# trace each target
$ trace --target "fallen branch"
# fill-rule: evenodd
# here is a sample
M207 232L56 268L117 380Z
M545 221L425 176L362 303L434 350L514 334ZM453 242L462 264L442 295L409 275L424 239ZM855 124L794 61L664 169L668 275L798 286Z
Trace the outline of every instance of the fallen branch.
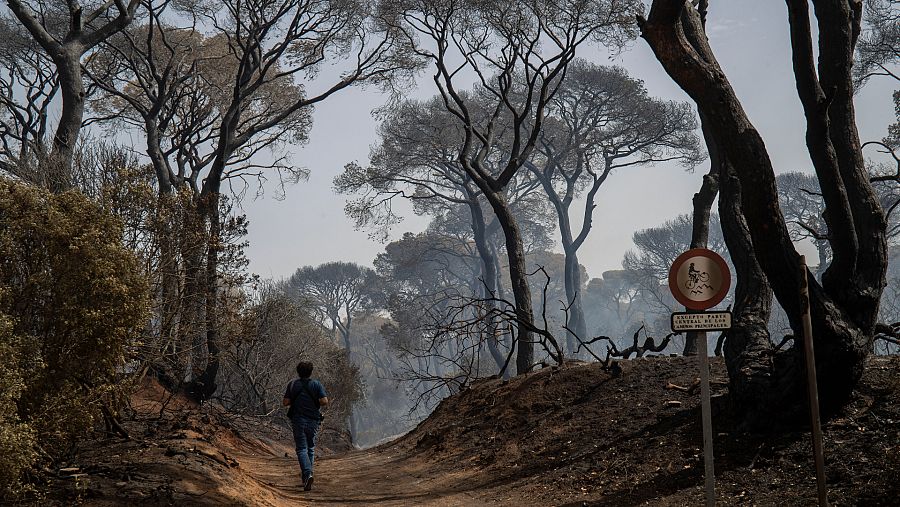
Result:
M612 358L628 359L633 355L638 358L649 352L662 352L668 345L672 337L679 333L669 333L657 344L654 338L648 335L644 340L643 344L639 344L639 336L642 331L646 334L645 326L643 325L632 335L633 341L631 345L625 349L619 350L614 341L608 336L598 336L586 341L582 340L576 333L567 326L562 326L575 337L579 344L575 351L576 355L583 348L589 353L608 370L613 363ZM590 349L589 345L603 341L608 342L606 358L602 359Z
M607 358L611 355L615 357L620 357L624 359L629 359L632 354L639 358L648 352L662 352L668 345L672 337L679 333L671 333L666 336L657 344L652 336L647 335L642 345L638 345L639 335L643 330L646 336L645 326L643 324L633 335L633 342L631 346L619 351L614 342L610 339L607 349L608 353Z
M688 394L695 394L700 386L700 378L696 378L691 385L687 387L682 386L669 382L666 385L665 389L669 390L673 390L687 393Z

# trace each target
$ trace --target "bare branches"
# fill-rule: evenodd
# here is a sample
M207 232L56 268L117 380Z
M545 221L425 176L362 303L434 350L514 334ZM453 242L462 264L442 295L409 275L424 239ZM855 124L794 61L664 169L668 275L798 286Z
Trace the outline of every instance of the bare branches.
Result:
M70 168L82 125L85 103L85 93L82 79L81 58L100 43L127 26L132 20L141 0L120 0L100 3L85 19L81 6L64 10L50 2L51 17L41 15L47 7L43 1L9 0L7 4L14 15L54 65L62 98L62 111L54 138L52 155L63 167ZM59 191L69 186L71 182L62 181L54 188Z
M858 41L856 51L856 58L853 69L854 84L858 88L864 85L873 76L884 76L900 81L896 66L900 61L900 15L900 3L896 0L864 0L864 19L867 25Z
M6 34L0 46L0 157L8 171L27 181L34 181L31 174L38 160L46 159L49 154L48 137L51 105L59 90L59 83L53 62L38 48L27 33L8 19L0 18L0 30Z
M583 341L579 338L580 343L579 348L583 347L595 358L599 361L603 362L605 366L609 366L613 357L628 359L633 355L638 358L642 357L646 352L662 352L668 345L672 337L680 333L669 333L657 344L654 338L646 333L645 326L642 325L634 332L632 337L633 341L631 345L621 350L618 347L613 339L607 336L597 336L587 341ZM598 342L607 342L607 352L604 359L600 359L600 357L589 348L589 345ZM643 343L639 345L639 336L642 331L646 336Z
M406 37L417 53L433 65L433 80L446 110L455 119L462 138L455 151L456 160L493 209L504 232L517 319L521 326L518 337L526 343L519 346L517 368L526 371L533 363L532 328L536 329L521 235L504 193L533 152L545 119L548 103L557 91L577 48L590 39L619 42L632 26L629 19L639 4L630 1L594 2L568 1L508 2L470 2L410 0L387 2L390 24ZM476 77L475 93L464 93L460 80L463 74Z

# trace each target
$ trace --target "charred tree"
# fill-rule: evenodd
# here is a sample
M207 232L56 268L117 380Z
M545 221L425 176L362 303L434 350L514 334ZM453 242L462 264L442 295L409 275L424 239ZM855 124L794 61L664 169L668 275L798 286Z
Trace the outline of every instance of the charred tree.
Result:
M808 2L799 0L787 0L797 91L807 119L807 146L822 190L834 259L819 283L808 273L821 407L826 416L844 405L862 373L865 358L871 349L879 300L884 287L887 262L884 215L866 174L854 117L852 75L853 51L860 29L861 5L860 1L818 0L813 2L819 27L818 43L819 61L815 64ZM690 95L709 124L714 146L721 151L729 177L723 179L723 196L729 192L730 220L746 223L746 228L725 226L730 251L736 265L745 303L738 315L738 327L729 334L726 352L732 391L738 402L754 416L774 409L796 414L803 405L805 380L800 347L774 354L760 323L767 321L766 282L788 315L796 336L802 336L800 285L800 262L778 203L774 171L763 140L749 119L709 46L698 11L691 3L674 0L655 0L647 19L638 19L642 34L669 75Z

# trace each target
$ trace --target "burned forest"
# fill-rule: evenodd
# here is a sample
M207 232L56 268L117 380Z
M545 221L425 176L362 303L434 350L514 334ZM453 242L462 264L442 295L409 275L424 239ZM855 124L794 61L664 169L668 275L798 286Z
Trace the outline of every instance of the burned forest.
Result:
M900 10L898 0L787 0L779 2L684 0L6 0L0 4L0 464L0 505L347 505L422 506L481 505L892 505L900 491L900 284Z

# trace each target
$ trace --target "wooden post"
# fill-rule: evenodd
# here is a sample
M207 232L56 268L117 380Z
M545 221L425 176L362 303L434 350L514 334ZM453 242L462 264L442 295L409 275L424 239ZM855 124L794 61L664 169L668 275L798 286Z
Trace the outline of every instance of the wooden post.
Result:
M709 364L707 336L707 332L697 332L697 339L698 353L701 381L701 410L703 441L706 500L707 507L715 507L715 481L712 426L711 419L711 400L709 374Z
M828 506L824 464L823 440L821 428L814 349L810 311L807 272L807 266L805 256L801 256L801 293L803 333L804 351L807 373L811 428L816 471L818 498L818 506L823 507Z

